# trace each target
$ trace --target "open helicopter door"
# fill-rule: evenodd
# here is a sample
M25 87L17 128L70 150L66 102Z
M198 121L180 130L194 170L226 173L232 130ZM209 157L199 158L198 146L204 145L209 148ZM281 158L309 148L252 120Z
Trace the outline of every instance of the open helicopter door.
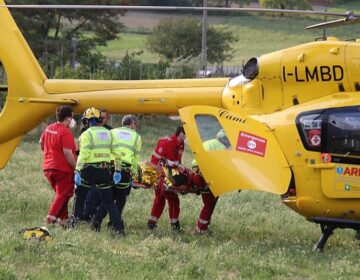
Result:
M259 190L281 195L286 193L291 179L291 172L288 164L278 143L271 130L262 123L252 118L243 118L232 112L219 108L207 106L190 106L179 110L180 116L184 124L185 131L190 145L201 171L215 196L217 196L229 191L238 190Z

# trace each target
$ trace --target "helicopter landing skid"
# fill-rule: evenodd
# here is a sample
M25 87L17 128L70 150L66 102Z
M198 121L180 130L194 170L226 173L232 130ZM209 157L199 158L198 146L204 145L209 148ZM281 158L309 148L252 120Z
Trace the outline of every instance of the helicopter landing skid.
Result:
M314 222L320 224L322 235L316 245L316 251L323 252L324 247L328 239L333 233L334 230L338 228L350 228L356 230L358 233L360 230L360 221L331 218L321 217L315 217L311 220Z

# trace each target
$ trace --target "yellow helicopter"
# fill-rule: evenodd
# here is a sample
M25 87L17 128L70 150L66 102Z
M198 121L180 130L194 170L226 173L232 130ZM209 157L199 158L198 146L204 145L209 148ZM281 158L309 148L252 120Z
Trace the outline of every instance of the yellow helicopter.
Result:
M234 78L130 81L53 80L48 79L39 65L9 12L9 8L76 8L76 5L5 5L4 1L0 0L0 42L0 60L7 74L8 92L6 103L0 115L0 168L4 167L24 135L53 113L56 107L61 104L73 105L77 113L91 106L106 107L111 113L150 113L179 114L183 122L189 144L201 170L215 196L234 190L259 190L281 195L282 202L309 220L319 224L323 233L317 245L317 250L322 250L328 238L336 228L349 228L360 230L360 41L339 41L331 36L327 39L293 47L251 59L244 66L243 75ZM204 150L203 142L215 137L223 128L231 149L211 151ZM344 18L315 25L308 28L328 27L360 22L360 17L352 13L342 14L320 13ZM130 6L89 6L84 8L113 8L132 9ZM203 10L204 8L164 7L162 9L185 10ZM221 8L205 8L209 10L232 10ZM289 11L295 13L309 13L305 11ZM268 11L263 9L251 9L257 11ZM282 10L270 10L274 12L285 12Z

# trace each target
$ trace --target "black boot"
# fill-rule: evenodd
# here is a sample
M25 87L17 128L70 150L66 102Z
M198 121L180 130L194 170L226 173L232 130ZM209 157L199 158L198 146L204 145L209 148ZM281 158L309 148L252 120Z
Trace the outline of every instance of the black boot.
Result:
M157 223L154 221L149 220L148 223L148 229L151 230L155 230L157 226Z
M175 231L181 231L181 228L180 223L178 220L177 222L171 223L171 228Z
M102 225L98 222L93 218L92 217L91 224L91 228L93 231L100 232L101 226Z

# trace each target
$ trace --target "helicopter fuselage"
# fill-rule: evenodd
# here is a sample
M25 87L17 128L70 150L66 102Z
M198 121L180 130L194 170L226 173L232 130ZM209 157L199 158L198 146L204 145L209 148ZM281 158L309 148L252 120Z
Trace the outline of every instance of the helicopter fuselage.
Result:
M328 38L328 41L314 42L262 56L258 61L257 75L255 79L242 81L238 84L234 81L230 81L223 95L223 103L226 109L244 118L251 118L269 127L276 139L285 157L292 174L292 178L287 192L282 197L283 202L292 209L310 219L317 216L352 219L360 219L359 201L360 197L360 85L360 40L345 42L338 41L334 38ZM343 123L335 129L330 128L335 121Z

